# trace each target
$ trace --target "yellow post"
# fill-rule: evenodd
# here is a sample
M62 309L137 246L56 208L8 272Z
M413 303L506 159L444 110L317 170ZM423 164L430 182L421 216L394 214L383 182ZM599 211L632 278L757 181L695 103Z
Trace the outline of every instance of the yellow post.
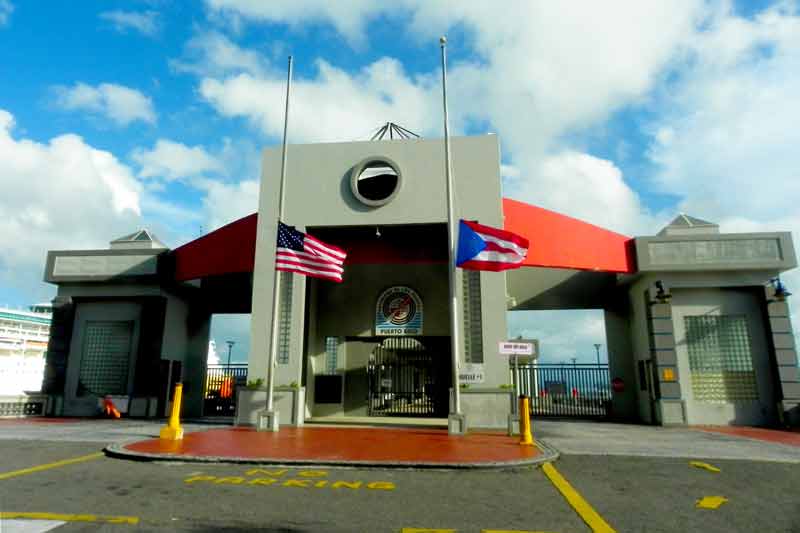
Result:
M160 439L173 440L179 440L183 439L184 431L180 424L180 413L182 394L182 383L177 383L175 387L174 396L170 417L167 426L163 427L160 432Z
M520 445L533 446L534 443L531 431L529 403L529 397L522 395L519 398L519 411Z

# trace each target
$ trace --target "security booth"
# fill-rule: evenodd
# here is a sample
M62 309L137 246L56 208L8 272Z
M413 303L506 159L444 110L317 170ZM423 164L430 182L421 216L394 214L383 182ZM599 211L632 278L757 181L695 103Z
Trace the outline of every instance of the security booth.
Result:
M45 280L58 286L43 390L49 395L49 414L92 415L98 398L107 394L127 401L129 416L164 416L173 382L183 380L186 416L202 416L210 317L214 313L251 313L251 343L245 382L267 382L273 318L277 321L273 400L282 424L301 425L309 420L357 422L425 418L440 423L451 411L455 385L451 353L447 223L443 141L437 139L399 139L289 146L283 222L288 230L346 252L337 280L319 279L285 271L277 275L278 313L273 317L273 285L278 255L277 205L281 155L279 147L264 150L259 211L170 251L147 231L130 234L104 250L48 252ZM461 390L461 408L471 427L506 428L514 405L509 359L498 354L498 344L507 339L506 313L524 310L597 309L604 312L609 364L603 381L580 385L580 377L545 376L539 359L540 386L571 396L602 395L615 419L660 424L796 424L800 402L797 360L786 289L777 279L797 264L790 233L725 234L714 224L682 214L657 235L632 238L501 195L499 146L495 135L452 138L453 177L457 218L523 235L531 244L519 269L503 272L455 271L459 334L458 368L481 378ZM235 391L235 423L255 424L266 403L266 387L244 386L244 378Z

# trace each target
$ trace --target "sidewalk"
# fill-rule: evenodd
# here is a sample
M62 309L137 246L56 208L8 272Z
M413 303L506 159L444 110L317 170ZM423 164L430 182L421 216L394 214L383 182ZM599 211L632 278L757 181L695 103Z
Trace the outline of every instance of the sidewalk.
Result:
M228 462L274 464L352 465L409 468L429 467L450 468L495 468L535 464L556 459L557 453L551 449L518 445L518 437L510 437L502 433L472 432L464 436L449 436L446 429L429 428L335 427L282 427L279 432L258 432L252 428L234 427L187 433L182 441L151 439L130 443L113 444L105 449L110 455L135 459L210 462Z

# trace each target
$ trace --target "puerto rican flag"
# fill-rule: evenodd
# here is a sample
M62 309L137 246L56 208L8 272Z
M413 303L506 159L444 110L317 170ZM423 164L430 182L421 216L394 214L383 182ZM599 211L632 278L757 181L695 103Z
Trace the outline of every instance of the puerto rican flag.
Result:
M529 241L525 238L510 232L486 226L473 222L461 220L459 226L459 233L456 264L459 268L471 270L501 271L521 267L529 249Z

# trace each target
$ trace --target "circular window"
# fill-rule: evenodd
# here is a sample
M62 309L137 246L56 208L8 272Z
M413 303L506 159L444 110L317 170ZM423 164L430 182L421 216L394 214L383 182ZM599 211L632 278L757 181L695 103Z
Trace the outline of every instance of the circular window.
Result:
M384 205L391 201L400 189L401 181L401 175L396 164L387 158L373 157L365 160L353 168L351 176L351 188L353 193L359 201L370 206L379 206Z

